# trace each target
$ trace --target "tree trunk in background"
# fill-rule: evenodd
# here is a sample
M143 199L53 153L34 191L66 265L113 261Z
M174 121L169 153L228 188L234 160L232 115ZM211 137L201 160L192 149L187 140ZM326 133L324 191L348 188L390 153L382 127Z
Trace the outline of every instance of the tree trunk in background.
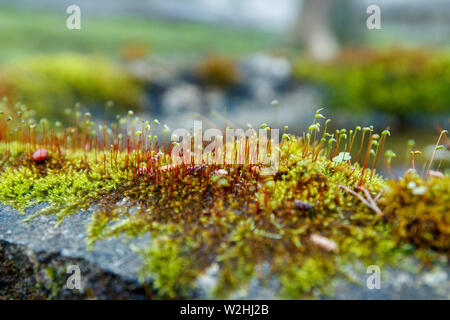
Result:
M331 27L330 10L333 0L304 0L299 17L298 27L306 48L307 54L314 59L321 61L328 61L334 57L339 51L339 45L336 37Z

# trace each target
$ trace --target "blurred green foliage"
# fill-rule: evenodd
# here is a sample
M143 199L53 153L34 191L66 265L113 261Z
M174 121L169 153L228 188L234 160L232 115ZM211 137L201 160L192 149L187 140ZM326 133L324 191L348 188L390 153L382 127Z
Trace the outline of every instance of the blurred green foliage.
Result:
M296 64L294 73L297 79L312 82L321 86L325 92L325 105L339 109L345 109L358 112L373 111L379 111L394 114L398 116L425 114L437 114L449 112L450 108L450 54L427 51L398 49L374 51L367 49L345 50L333 61L329 63L321 63L303 60Z
M120 58L123 53L123 47L130 43L135 43L147 49L152 55L178 58L183 60L195 58L207 52L215 52L236 55L274 48L281 42L274 34L244 28L240 29L224 25L215 25L183 21L161 20L142 17L121 15L82 15L82 21L81 30L67 30L66 25L67 16L65 10L55 11L38 9L16 8L0 5L0 41L1 45L0 60L7 60L39 54L51 54L65 52L76 52L90 54L99 54L114 58Z
M107 101L113 101L116 111L140 108L141 89L139 84L128 75L126 71L115 65L108 62L102 58L71 54L61 54L59 55L41 56L13 62L0 69L0 94L8 97L11 102L19 101L36 111L38 116L61 120L64 116L64 109L72 107L76 102L91 108L99 107L103 108Z

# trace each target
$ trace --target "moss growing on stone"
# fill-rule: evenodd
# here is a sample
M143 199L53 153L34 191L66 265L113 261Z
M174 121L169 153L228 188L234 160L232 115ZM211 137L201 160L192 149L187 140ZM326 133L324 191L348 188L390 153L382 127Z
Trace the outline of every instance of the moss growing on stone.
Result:
M37 132L31 126L0 120L0 131L5 139L0 146L9 155L0 170L0 201L22 209L39 202L46 202L51 206L38 213L54 213L61 219L81 209L92 208L92 219L86 240L90 245L101 239L123 235L132 237L150 233L153 240L148 249L142 251L143 265L141 277L153 279L153 289L163 298L180 298L194 295L197 281L213 266L217 266L217 275L212 297L230 297L236 292L249 287L252 281L274 286L280 297L289 298L319 297L332 291L333 279L351 277L349 270L361 268L365 265L393 265L411 253L411 243L423 250L445 251L448 247L448 177L425 179L408 175L398 181L387 181L374 171L389 132L374 133L372 127L338 130L331 135L319 121L323 116L317 112L313 123L303 137L284 134L279 145L280 166L275 176L260 175L261 164L221 165L176 165L171 162L170 155L173 145L159 144L153 137L158 124L137 120L131 112L108 128L101 124L97 129L88 115L73 128L54 128L41 123ZM37 147L49 148L49 158L40 164L31 160L31 153ZM356 135L363 135L360 146L354 145ZM14 127L18 129L14 135L4 135ZM276 283L268 283L267 278L275 279Z

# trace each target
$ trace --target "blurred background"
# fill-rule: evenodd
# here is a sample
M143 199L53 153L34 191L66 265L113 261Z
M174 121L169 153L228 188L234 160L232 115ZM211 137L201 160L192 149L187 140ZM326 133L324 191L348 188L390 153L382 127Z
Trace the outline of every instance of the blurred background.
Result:
M450 0L161 0L0 0L0 96L7 96L11 106L20 101L34 110L36 119L44 117L54 121L66 122L71 109L77 103L98 118L113 118L115 114L125 114L131 109L142 118L156 118L171 128L191 128L195 119L203 119L205 127L245 126L249 123L256 127L264 123L278 127L289 126L290 133L301 134L311 122L316 109L325 107L324 114L333 119L334 128L374 125L378 129L390 128L392 134L390 145L400 155L404 154L415 139L416 149L424 148L430 152L441 128L449 129L450 107ZM377 4L381 10L381 30L369 30L366 26L367 6ZM81 30L68 30L66 8L73 3L81 7ZM448 162L449 152L442 152L437 156Z

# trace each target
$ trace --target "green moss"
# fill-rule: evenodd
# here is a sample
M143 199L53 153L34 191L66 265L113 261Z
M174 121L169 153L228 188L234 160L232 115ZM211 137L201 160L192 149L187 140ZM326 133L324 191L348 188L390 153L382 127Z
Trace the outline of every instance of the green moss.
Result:
M421 177L414 171L410 171L401 179L388 181L388 187L385 195L382 200L386 217L394 229L395 234L398 240L411 243L421 248L434 248L439 251L449 254L450 242L450 176L434 177L426 180Z
M16 141L14 141L8 144L4 142L0 142L0 164L5 165L10 165L16 160L20 158L25 154L26 150L26 146L23 144Z
M45 276L47 278L44 285L45 287L49 292L49 296L50 300L53 297L57 297L59 292L64 286L64 282L60 272L58 272L57 268L53 266L49 266L44 269Z
M160 298L178 298L182 297L187 298L192 292L193 288L193 284L197 276L194 266L194 262L189 255L189 251L185 248L178 246L176 242L173 242L168 239L163 239L159 238L153 240L152 246L142 252L143 262L143 267L141 272L141 276L144 280L150 276L153 288L157 291Z
M49 169L49 167L43 175L42 168L36 165L15 167L8 167L1 173L0 188L0 200L4 203L12 206L22 211L30 206L44 202L50 205L36 214L47 213L56 213L60 221L65 216L87 207L93 200L98 198L102 194L110 192L115 188L114 180L103 177L101 173L94 171L88 171L78 167L72 163L67 162L63 170L59 169Z
M283 273L280 277L280 282L282 286L282 296L288 298L304 298L305 293L309 295L309 297L314 297L314 293L321 292L322 294L327 292L326 288L332 286L329 277L329 273L334 271L333 262L329 260L310 258L308 258L300 265L291 264L287 265Z
M142 251L143 263L141 279L151 278L154 290L163 298L191 297L197 279L211 266L218 265L217 284L213 291L213 297L227 297L247 286L255 278L265 285L267 279L277 279L278 294L284 298L311 298L332 293L334 279L351 277L349 269L373 265L395 265L411 254L434 259L430 252L441 252L448 248L448 177L425 179L408 175L398 181L385 181L374 169L389 132L374 134L372 128L341 129L332 134L326 133L317 120L324 117L317 113L313 124L302 138L284 134L280 144L280 168L274 176L261 176L257 167L246 164L239 165L163 167L170 164L170 151L142 138L155 133L148 122L142 122L142 129L130 111L128 118L120 119L108 130L102 127L93 133L88 133L88 117L75 128L56 128L56 133L46 137L44 128L38 132L38 143L50 150L50 157L40 164L30 159L35 142L27 139L33 131L23 127L8 140L17 142L3 147L11 157L0 169L0 201L23 209L42 201L51 205L37 214L56 214L60 220L79 209L93 208L92 222L88 227L88 244L111 237L124 235L132 237L150 233L152 241L147 249ZM354 146L355 136L362 133L367 136L360 146ZM0 132L5 132L6 122L0 120ZM224 175L213 174L219 168L226 170ZM122 134L114 130L126 127ZM106 141L99 144L99 137Z

